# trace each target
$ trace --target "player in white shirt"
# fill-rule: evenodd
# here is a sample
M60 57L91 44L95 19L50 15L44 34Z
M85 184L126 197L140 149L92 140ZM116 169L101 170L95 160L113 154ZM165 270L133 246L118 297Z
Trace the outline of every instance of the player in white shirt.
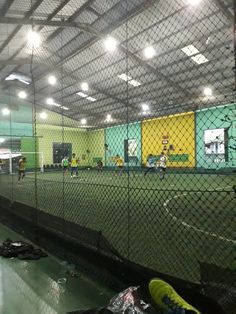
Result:
M165 176L167 164L167 158L165 154L163 153L165 152L161 152L159 164L160 172L160 179L163 180Z

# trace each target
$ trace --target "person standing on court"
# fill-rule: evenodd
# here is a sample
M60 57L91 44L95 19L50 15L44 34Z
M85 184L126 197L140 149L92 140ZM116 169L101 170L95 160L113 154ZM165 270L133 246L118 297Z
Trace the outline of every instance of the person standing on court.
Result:
M145 172L144 171L144 176L146 176L146 174L150 171L154 170L155 166L155 160L152 154L150 154L150 156L149 154L147 158L147 162L146 166L147 168Z
M68 158L65 156L62 161L63 173L65 175L67 173L69 164Z
M118 175L122 176L124 168L124 162L122 158L121 159L120 155L116 154L118 155L116 155L115 164L117 168L118 169L117 174Z
M72 154L71 163L71 177L76 177L74 176L78 177L78 159L76 158L76 154L74 153Z
M19 183L22 178L22 181L25 176L26 162L26 158L22 156L18 162L18 181Z
M160 169L160 179L163 180L165 176L166 172L167 162L167 157L162 150L160 157L159 167Z

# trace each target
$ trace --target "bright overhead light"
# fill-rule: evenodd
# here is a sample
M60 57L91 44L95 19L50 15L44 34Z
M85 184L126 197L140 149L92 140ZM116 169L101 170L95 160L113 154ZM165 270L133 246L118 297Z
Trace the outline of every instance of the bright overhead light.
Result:
M116 39L110 36L108 36L104 41L104 45L106 50L110 52L112 52L116 50L118 43Z
M83 82L82 84L81 82L81 89L84 91L88 91L89 90L89 86L87 82Z
M88 95L82 92L77 92L76 94L80 96L86 98L84 97L88 97Z
M49 105L54 105L54 99L50 97L48 99L47 97L46 103Z
M209 61L204 55L200 54L197 55L193 57L191 57L192 60L198 64L202 64L207 62Z
M28 96L27 95L25 91L21 91L18 93L18 97L22 99L24 99Z
M144 56L146 59L150 59L153 58L156 54L156 52L153 46L149 46L145 48L143 52Z
M10 114L10 110L7 108L3 108L2 111L2 115L4 115L5 116Z
M112 121L112 118L111 114L107 114L106 119L107 123L108 122Z
M97 100L93 97L90 96L86 98L88 100L93 102Z
M65 106L60 107L65 110L69 110L69 108Z
M204 91L204 95L207 96L212 96L212 89L209 87L205 87L203 93Z
M81 119L81 124L84 125L87 123L86 119Z
M198 54L199 52L199 50L193 45L189 45L181 49L187 56L191 56L195 54Z
M144 111L148 111L149 109L149 105L147 104L142 104L142 110Z
M187 0L187 4L195 6L199 4L202 0Z
M40 113L40 118L44 120L47 119L47 115L48 117L47 113L43 112Z
M5 139L4 138L0 138L0 144L5 142Z
M57 81L56 77L52 75L48 77L48 83L51 85L55 85Z
M29 46L32 48L37 48L39 47L41 43L41 39L40 35L36 32L34 31L30 31L27 36Z

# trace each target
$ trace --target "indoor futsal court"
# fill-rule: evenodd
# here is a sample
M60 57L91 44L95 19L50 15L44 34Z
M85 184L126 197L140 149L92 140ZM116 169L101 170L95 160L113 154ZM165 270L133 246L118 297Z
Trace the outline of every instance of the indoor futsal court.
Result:
M236 68L236 1L231 0L0 0L0 263L0 314L74 313L85 314L156 314L235 314L236 302Z

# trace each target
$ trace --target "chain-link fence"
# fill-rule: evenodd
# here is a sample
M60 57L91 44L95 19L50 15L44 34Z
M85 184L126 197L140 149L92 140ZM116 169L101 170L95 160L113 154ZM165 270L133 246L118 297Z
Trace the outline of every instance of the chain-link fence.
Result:
M201 283L206 292L220 301L227 310L235 298L236 247L235 223L236 205L236 110L235 97L236 87L235 12L234 1L228 0L109 0L53 0L1 0L0 5L0 54L1 93L0 110L0 169L1 195L13 201L17 201L35 207L38 211L32 217L39 225L45 223L40 213L47 213L48 225L57 217L66 236L72 232L67 222L82 228L84 232L101 234L117 254L129 260L162 273L194 283ZM90 240L80 233L76 237L86 245ZM226 300L227 292L231 296Z

